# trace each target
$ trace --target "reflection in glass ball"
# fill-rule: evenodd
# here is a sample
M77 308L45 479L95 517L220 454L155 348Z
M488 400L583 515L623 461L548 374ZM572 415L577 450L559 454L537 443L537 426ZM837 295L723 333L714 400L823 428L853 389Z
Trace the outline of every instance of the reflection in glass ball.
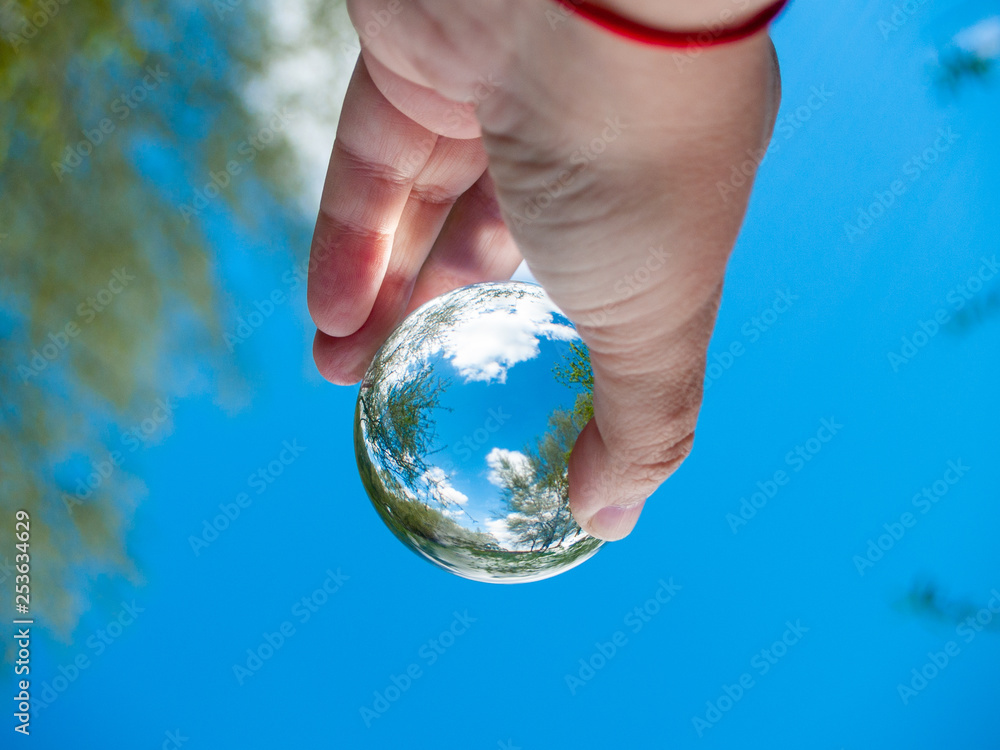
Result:
M568 507L567 459L579 432L592 415L592 376L588 353L573 326L537 285L517 282L479 284L458 289L431 301L412 313L392 334L375 357L361 385L356 413L355 448L361 478L374 505L389 528L414 551L450 572L475 580L504 583L540 580L572 568L592 556L603 543L578 527Z

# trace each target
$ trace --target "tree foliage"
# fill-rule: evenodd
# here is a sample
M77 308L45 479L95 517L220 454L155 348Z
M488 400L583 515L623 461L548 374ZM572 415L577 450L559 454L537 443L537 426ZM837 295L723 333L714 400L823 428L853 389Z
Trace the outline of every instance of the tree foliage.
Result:
M582 427L593 417L593 396L594 378L588 350L585 344L573 341L569 346L569 360L565 367L556 366L553 371L557 380L568 387L581 389L574 406L574 414L576 419Z
M516 462L505 456L500 459L497 473L508 512L503 516L518 545L533 551L548 549L581 532L570 511L567 470L569 457L578 435L593 415L593 376L588 349L581 342L571 342L566 366L553 368L557 381L578 392L572 409L555 409L550 416L545 434L533 445L524 447L524 462Z
M437 439L435 410L439 408L441 397L450 382L435 376L431 370L423 369L412 378L396 379L382 377L385 387L365 387L359 396L365 427L366 441L380 466L391 474L402 486L413 487L429 467L426 458L434 452L433 447Z
M264 5L255 0L191 3L181 0L103 0L47 3L12 0L0 10L0 354L0 509L3 533L12 532L14 508L26 508L32 515L33 611L65 635L85 605L86 583L102 573L138 575L125 550L124 535L143 487L116 458L128 457L120 437L173 395L206 387L206 367L225 373L234 368L221 347L220 301L213 280L214 243L220 240L217 217L250 230L278 231L306 247L305 223L290 206L298 187L286 132L275 130L264 146L262 135L274 115L255 113L244 93L276 51ZM241 168L224 179L229 161Z
M949 599L938 584L931 580L917 579L905 596L894 604L894 608L899 611L948 625L960 625L975 617L982 608L982 604L968 599ZM995 619L985 624L985 631L996 633L1000 631L1000 622ZM977 629L982 628L984 623L980 622Z
M961 50L956 50L942 57L936 80L939 87L945 89L952 95L956 94L965 82L975 80L985 83L991 78L995 64L995 60L975 53Z

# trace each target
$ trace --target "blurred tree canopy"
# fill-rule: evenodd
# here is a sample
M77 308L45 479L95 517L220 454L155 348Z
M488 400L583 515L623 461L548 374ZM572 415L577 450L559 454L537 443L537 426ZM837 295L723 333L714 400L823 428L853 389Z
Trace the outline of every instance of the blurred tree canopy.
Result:
M0 400L0 526L5 540L13 540L15 509L31 512L32 613L65 637L85 608L88 584L102 574L139 576L124 546L124 534L143 488L124 463L132 446L148 439L150 430L170 431L172 396L208 387L205 369L233 370L222 343L221 302L213 278L213 244L219 237L220 213L233 225L260 231L262 217L307 252L306 222L291 206L299 185L281 109L258 114L245 93L279 51L266 5L256 0L88 0L11 0L0 9ZM328 22L331 3L312 11ZM13 562L12 544L0 554Z
M956 94L966 80L977 80L984 83L990 79L995 63L994 59L971 52L956 50L942 56L939 64L940 68L936 78L937 84L951 94Z
M967 18L970 22L941 44L936 56L936 62L933 79L939 88L952 97L956 96L965 83L976 81L984 85L992 83L997 60L1000 56L1000 18L993 9L986 10L984 16L981 8L977 14L974 3L966 11L972 11L974 15Z
M929 621L951 626L971 625L979 613L984 609L984 605L971 599L952 599L946 596L940 585L932 580L918 578L904 597L895 602L894 608L898 611L921 617ZM975 623L975 632L1000 633L1000 618L993 617L988 621L981 620Z

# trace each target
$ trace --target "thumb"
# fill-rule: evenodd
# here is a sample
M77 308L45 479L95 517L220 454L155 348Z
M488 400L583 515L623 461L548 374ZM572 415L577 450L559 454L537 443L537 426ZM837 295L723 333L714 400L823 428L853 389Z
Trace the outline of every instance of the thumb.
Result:
M631 533L648 498L675 471L691 451L702 395L706 353L720 299L721 285L682 320L664 328L666 318L654 303L652 310L639 299L626 313L635 320L616 320L616 326L599 328L578 327L590 350L594 381L594 416L579 434L568 465L570 507L579 525L595 537L614 542Z

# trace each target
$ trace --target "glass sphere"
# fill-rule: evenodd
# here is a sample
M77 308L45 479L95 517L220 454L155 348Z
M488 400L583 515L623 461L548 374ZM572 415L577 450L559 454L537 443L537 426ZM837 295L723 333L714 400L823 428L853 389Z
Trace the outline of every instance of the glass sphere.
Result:
M578 527L568 507L567 459L579 432L592 415L592 376L588 352L572 324L537 285L519 282L481 283L458 289L426 303L405 319L377 353L361 384L355 419L355 450L361 478L368 494L384 522L411 550L456 575L480 581L507 583L540 580L568 570L592 556L603 543Z

